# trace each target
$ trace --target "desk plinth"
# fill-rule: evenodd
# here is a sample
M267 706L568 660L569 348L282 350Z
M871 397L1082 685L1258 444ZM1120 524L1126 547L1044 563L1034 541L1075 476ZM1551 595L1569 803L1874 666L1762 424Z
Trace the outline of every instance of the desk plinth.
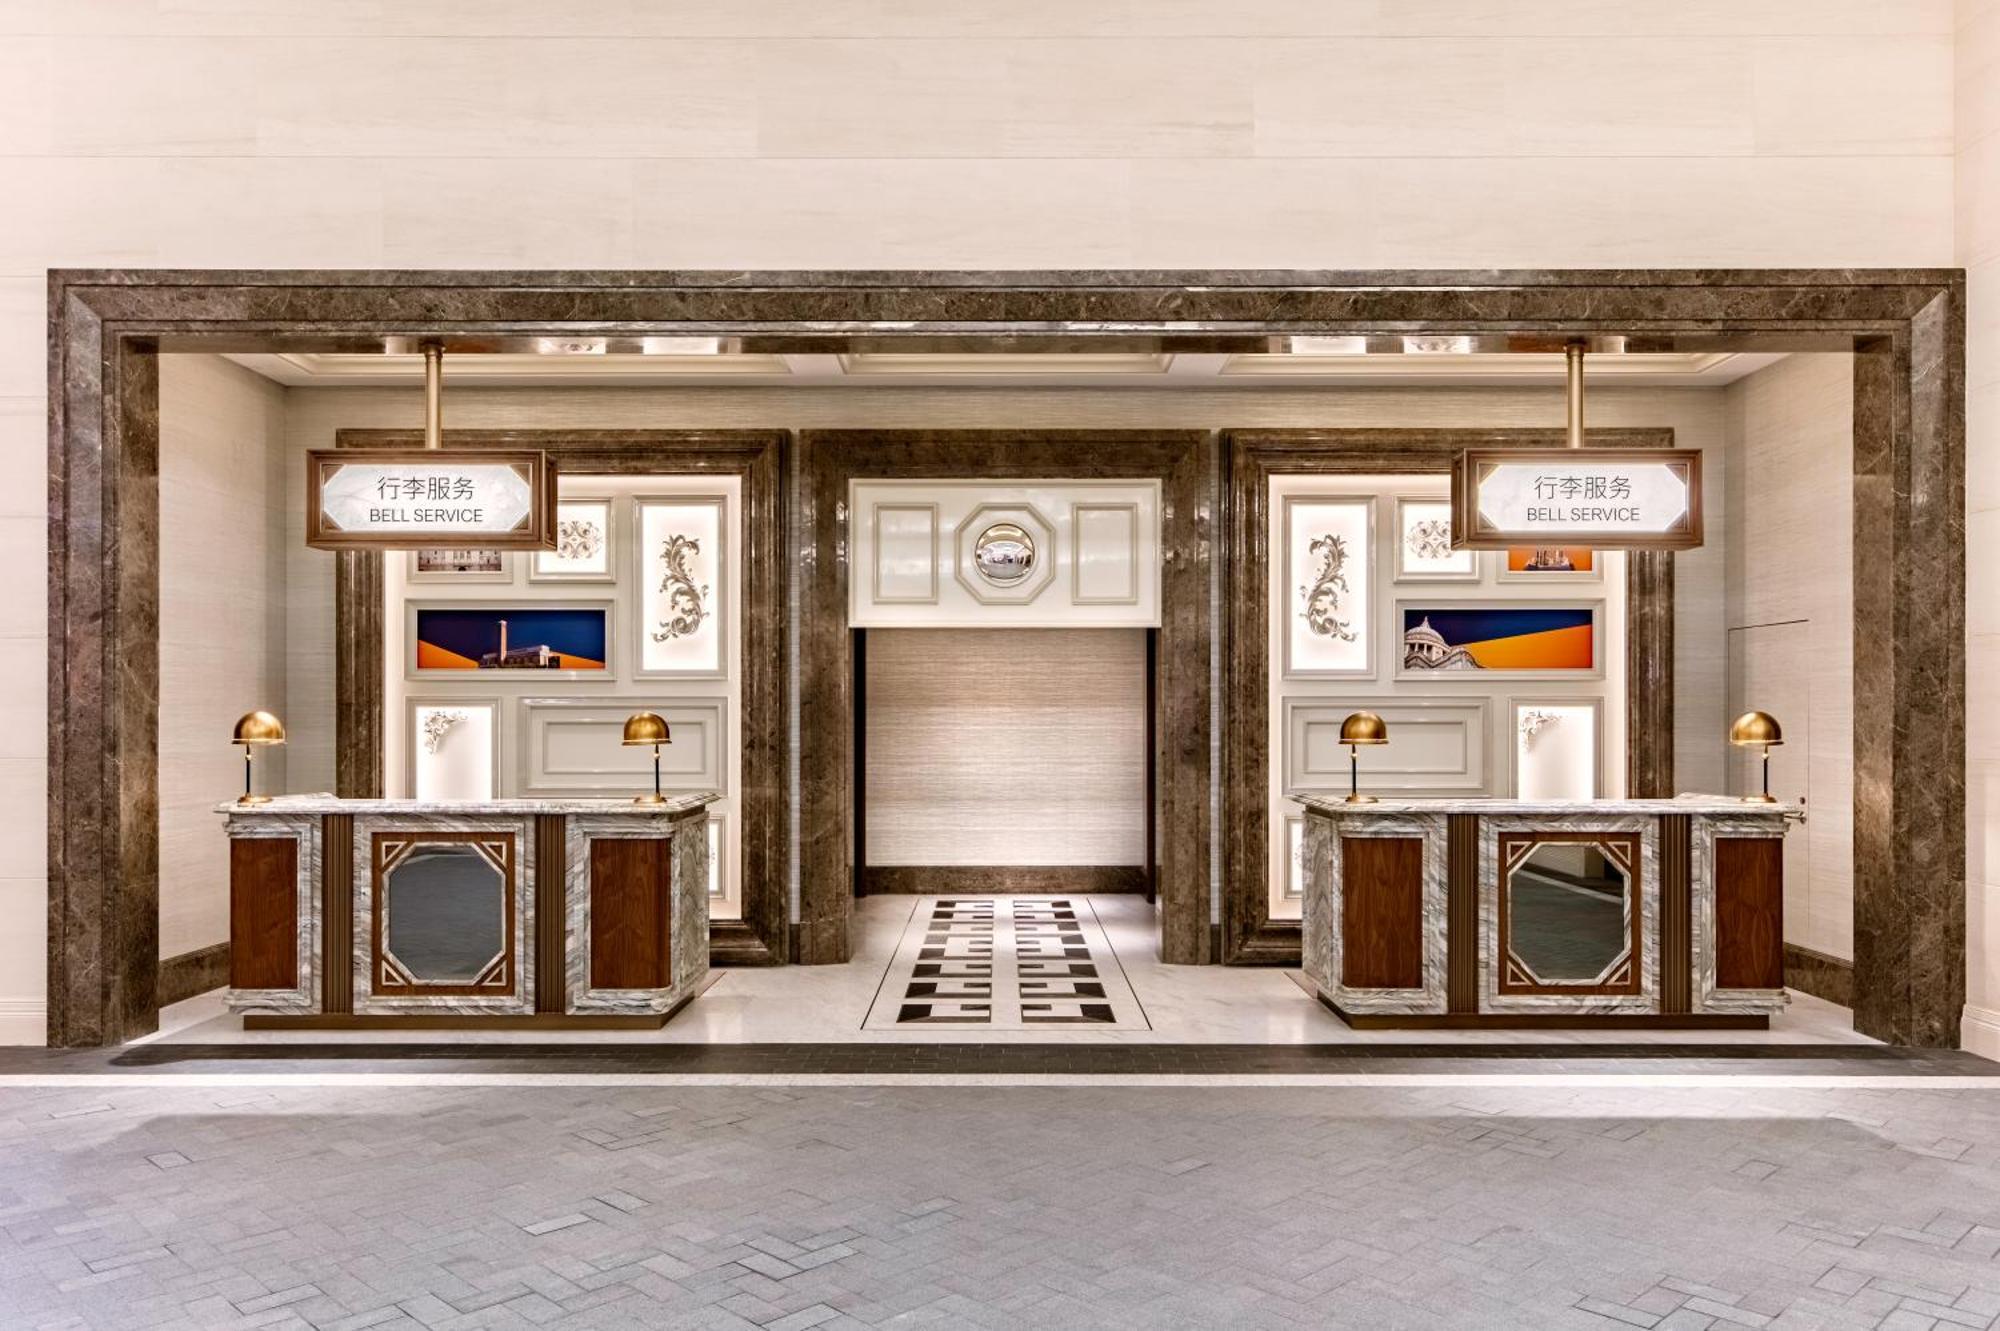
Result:
M358 1028L465 1026L563 1028L658 1026L702 988L708 973L708 848L705 809L717 796L699 792L651 805L607 800L507 800L473 803L283 797L258 805L221 805L231 843L231 972L227 1003L253 1027Z
M1555 803L1505 800L1390 800L1364 805L1306 796L1302 970L1324 1003L1357 1027L1762 1027L1787 1003L1783 977L1783 838L1797 808L1687 795L1676 799Z

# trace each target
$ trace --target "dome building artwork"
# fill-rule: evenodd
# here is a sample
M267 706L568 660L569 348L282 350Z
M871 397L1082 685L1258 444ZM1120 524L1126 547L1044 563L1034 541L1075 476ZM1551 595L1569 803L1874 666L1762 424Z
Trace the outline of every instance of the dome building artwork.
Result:
M1465 647L1451 645L1432 627L1427 616L1418 625L1407 630L1404 636L1404 668L1410 670L1478 670L1483 668Z

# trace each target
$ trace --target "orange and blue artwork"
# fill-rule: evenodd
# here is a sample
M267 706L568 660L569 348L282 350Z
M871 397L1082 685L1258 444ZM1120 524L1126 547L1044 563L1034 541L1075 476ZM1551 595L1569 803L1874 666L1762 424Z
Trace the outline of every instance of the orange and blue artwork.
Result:
M607 669L607 611L602 608L508 608L418 608L415 613L416 666L421 670L532 669L601 671Z
M1404 671L1481 670L1515 672L1588 672L1597 669L1596 617L1593 607L1529 608L1509 606L1455 607L1402 606Z

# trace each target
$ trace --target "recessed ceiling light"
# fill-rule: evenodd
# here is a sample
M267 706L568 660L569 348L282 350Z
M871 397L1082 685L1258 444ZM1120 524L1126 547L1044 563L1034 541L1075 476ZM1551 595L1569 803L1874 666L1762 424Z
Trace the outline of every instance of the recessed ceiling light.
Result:
M1289 351L1294 354L1307 355L1364 355L1367 351L1367 338L1360 336L1292 336L1289 340Z
M649 336L641 339L641 352L648 355L719 355L722 351L722 339L718 337L688 336Z
M1469 336L1426 336L1407 336L1402 339L1404 354L1423 354L1458 355L1471 354L1475 349L1474 339Z

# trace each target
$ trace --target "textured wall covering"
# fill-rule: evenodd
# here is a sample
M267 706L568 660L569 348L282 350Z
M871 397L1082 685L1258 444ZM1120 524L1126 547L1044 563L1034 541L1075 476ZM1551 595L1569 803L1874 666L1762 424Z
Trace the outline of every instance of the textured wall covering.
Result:
M948 630L870 630L866 655L866 860L871 865L1141 865L1145 863L1145 631L1136 629Z
M1779 700L1744 693L1744 678L1781 691L1787 704L1804 704L1803 714L1779 715L1791 743L1773 757L1774 788L1781 798L1808 797L1811 819L1787 840L1787 862L1808 868L1786 882L1786 941L1838 959L1853 956L1853 758L1854 658L1853 479L1848 469L1829 464L1852 449L1853 359L1846 355L1799 355L1750 375L1727 388L1727 623L1731 633L1731 707L1781 711ZM1739 781L1758 779L1747 753L1739 762Z
M237 717L260 706L289 717L284 695L286 584L282 534L298 493L283 483L284 389L215 356L168 356L161 361L160 581L160 956L170 958L229 940L228 846L213 806L241 790L243 753L226 742ZM286 746L274 746L256 754L261 791L286 790Z

